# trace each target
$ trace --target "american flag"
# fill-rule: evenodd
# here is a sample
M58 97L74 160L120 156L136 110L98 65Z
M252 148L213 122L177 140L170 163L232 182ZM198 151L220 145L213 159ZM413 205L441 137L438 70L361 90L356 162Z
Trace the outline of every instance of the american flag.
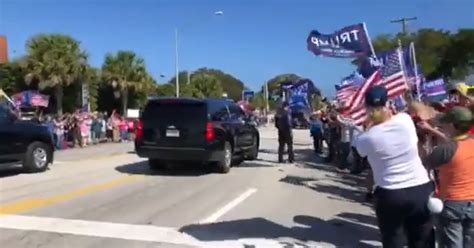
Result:
M336 89L336 101L340 104L338 105L344 108L347 108L350 100L351 96L354 95L357 90L365 80L365 78L357 72L355 72L350 75L342 79L341 83L339 85L335 85Z
M380 83L382 74L380 70L377 70L364 82L352 96L346 105L347 107L344 112L347 115L354 121L356 125L360 125L365 122L366 118L366 110L364 104L364 100L365 92L371 87Z
M337 87L336 85L336 100L337 102L345 107L349 107L344 104L349 104L348 103L352 95L357 91L357 87L354 85L347 85L343 87Z
M363 84L351 98L348 109L345 112L350 118L354 120L355 124L359 125L365 122L367 115L366 109L363 102L365 93L370 87L377 85L382 85L387 89L389 98L392 99L402 95L408 88L406 79L401 61L401 52L399 47L391 52L385 65L381 68L373 73Z
M408 84L401 61L401 53L400 48L393 50L389 56L388 60L386 64L382 69L383 79L381 84L387 89L389 98L394 98L404 93L408 88Z

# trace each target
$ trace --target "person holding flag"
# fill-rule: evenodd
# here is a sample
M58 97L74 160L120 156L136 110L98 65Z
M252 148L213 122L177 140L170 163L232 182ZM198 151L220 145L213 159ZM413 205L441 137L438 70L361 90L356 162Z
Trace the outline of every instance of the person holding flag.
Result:
M400 235L404 232L410 248L421 248L434 247L434 236L432 218L427 206L430 197L434 190L434 186L419 156L418 147L418 138L415 125L410 116L404 112L393 114L388 103L388 91L383 85L369 87L365 93L365 106L369 122L371 122L371 126L357 138L355 146L360 155L367 158L371 167L376 188L374 192L374 206L382 239L383 247L395 248L404 247L405 239Z
M440 114L434 119L439 125L443 131L442 137L445 141L434 148L431 152L425 159L424 164L431 169L439 169L439 195L444 202L444 207L440 215L441 247L450 248L463 248L474 247L474 166L474 157L471 152L474 151L474 138L468 134L473 122L473 114L468 108L457 106L449 110L445 114ZM439 131L428 122L424 121L419 124L420 127L434 135L438 135Z

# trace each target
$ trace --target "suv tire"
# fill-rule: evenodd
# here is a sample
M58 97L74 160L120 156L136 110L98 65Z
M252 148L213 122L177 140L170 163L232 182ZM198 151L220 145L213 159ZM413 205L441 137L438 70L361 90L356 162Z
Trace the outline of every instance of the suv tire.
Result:
M231 167L232 163L233 152L231 144L229 142L225 142L223 156L220 161L217 162L217 172L220 173L224 174L229 172Z
M42 142L35 141L28 146L25 155L23 162L23 169L27 172L32 173L45 171L48 167L52 159L52 148L46 144Z
M149 168L152 170L161 170L166 168L166 164L163 160L155 159L150 159L148 160Z
M258 140L256 136L255 135L253 139L253 143L252 147L247 153L245 157L246 160L254 160L258 158L259 149L259 145Z

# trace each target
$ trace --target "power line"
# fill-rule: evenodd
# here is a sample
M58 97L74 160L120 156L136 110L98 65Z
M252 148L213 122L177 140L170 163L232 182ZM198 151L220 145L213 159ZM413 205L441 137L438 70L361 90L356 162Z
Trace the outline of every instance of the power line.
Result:
M392 23L401 23L402 25L402 33L405 34L407 33L407 25L409 21L413 21L417 20L417 17L405 18L406 17L394 20L389 21Z

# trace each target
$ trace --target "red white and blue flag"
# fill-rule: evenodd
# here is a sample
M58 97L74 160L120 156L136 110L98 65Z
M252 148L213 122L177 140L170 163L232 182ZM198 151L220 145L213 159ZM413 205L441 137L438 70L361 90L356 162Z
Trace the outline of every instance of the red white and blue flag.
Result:
M359 87L360 87L365 80L362 75L361 75L356 72L354 72L354 73L342 79L341 83L337 85L335 85L336 91L336 98L335 98L341 108L348 108L349 106L349 101L352 95L354 95Z
M391 51L384 66L374 72L361 86L351 98L347 109L344 111L347 116L354 120L355 124L359 125L365 122L367 115L366 109L364 103L365 92L371 87L377 85L383 85L387 90L389 99L393 99L403 94L408 88L407 81L402 63L400 47Z
M366 110L364 104L364 97L367 90L371 87L376 85L380 83L381 81L382 74L380 70L377 70L368 78L366 80L357 90L348 101L348 103L344 106L347 106L344 111L345 116L346 115L354 121L356 125L360 125L364 123L366 119Z
M357 87L354 85L346 85L348 86L340 87L336 87L336 101L342 106L347 107L349 105L345 106L345 104L348 104L350 99L351 99L351 96L357 91Z

